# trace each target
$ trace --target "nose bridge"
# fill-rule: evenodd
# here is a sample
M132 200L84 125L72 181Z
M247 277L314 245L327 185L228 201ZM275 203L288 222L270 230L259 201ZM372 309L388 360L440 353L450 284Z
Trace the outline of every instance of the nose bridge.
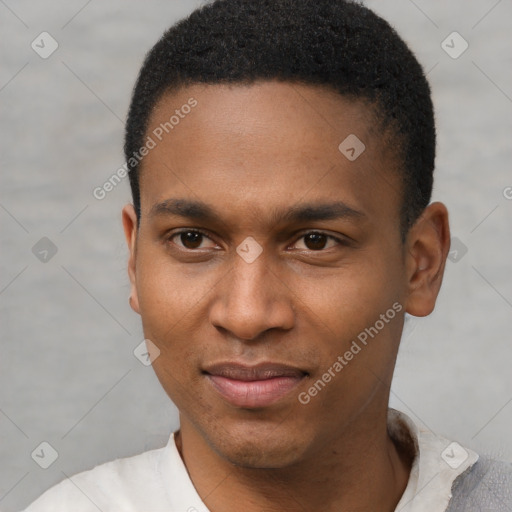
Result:
M239 306L243 308L250 306L251 309L266 310L274 299L272 296L275 292L275 287L271 286L269 275L268 264L264 256L260 256L250 263L237 256L234 259L232 270L230 273L229 283L226 292L230 308Z
M261 333L271 328L289 329L293 323L293 311L289 299L275 280L275 276L268 267L269 263L263 255L261 255L249 263L239 255L235 255L231 270L227 275L221 289L221 295L211 311L211 321L217 326L225 328L238 338L247 340L256 338Z

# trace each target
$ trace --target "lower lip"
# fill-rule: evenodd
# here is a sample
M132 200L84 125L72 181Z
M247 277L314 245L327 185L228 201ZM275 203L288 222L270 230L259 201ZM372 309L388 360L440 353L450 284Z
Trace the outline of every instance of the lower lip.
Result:
M214 387L228 402L237 407L250 408L256 408L268 406L276 402L287 394L296 387L303 377L293 377L285 376L256 381L242 381L214 375L206 375Z

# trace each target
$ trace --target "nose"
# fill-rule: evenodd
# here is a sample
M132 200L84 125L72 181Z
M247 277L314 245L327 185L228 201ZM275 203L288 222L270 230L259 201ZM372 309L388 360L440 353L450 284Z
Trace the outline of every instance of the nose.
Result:
M250 264L236 255L232 268L227 274L217 288L217 295L210 310L210 321L215 327L225 329L235 338L248 341L257 339L266 331L271 329L288 330L294 326L295 314L292 304L293 295L276 271L272 271L265 257L262 255Z

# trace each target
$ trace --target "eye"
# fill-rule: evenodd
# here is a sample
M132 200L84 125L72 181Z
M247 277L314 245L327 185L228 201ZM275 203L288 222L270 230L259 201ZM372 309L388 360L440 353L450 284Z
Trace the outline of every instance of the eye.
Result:
M169 235L168 240L181 248L192 251L196 249L203 249L214 248L217 244L207 235L201 231L194 229L184 229ZM327 234L322 232L314 231L303 234L295 243L295 248L301 250L320 251L332 248L338 245L343 245L344 243L342 239ZM211 245L206 244L209 240ZM302 248L300 245L302 240Z
M189 229L185 229L187 230L182 230L171 235L168 239L180 247L190 250L199 249L210 248L216 246L216 245L207 235L200 231ZM210 240L214 246L206 247L201 245L205 240ZM178 240L181 243L177 243L174 239Z
M344 243L341 239L324 233L314 231L316 232L310 232L305 234L300 237L297 243L301 240L305 240L303 243L304 247L297 247L300 249L304 249L314 251L319 251L331 248ZM333 242L329 247L327 245L329 241Z

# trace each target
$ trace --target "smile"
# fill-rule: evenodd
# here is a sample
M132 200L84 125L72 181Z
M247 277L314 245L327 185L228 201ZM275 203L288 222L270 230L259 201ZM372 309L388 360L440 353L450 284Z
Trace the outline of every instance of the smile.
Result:
M232 363L214 365L204 372L215 391L233 406L244 408L259 408L268 406L278 401L290 393L292 389L296 388L307 374L303 371L289 366L268 363L250 367Z

